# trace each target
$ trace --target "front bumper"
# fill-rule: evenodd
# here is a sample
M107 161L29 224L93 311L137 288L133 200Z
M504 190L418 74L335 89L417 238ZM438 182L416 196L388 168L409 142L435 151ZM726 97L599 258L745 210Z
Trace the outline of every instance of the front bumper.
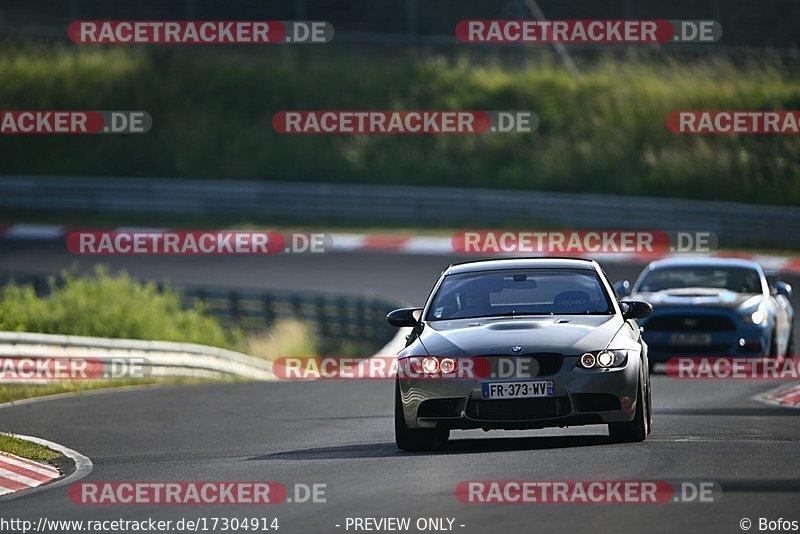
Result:
M560 371L544 376L472 380L460 379L402 378L398 380L404 417L408 428L425 428L440 427L454 429L528 429L631 421L634 414L640 370L639 360L628 361L624 367L609 369L585 369L576 367L578 357L565 357ZM482 400L482 383L490 382L541 381L553 381L553 396L524 399Z
M706 310L694 308L656 310L642 325L644 329L643 337L649 348L648 357L651 363L665 363L671 358L693 356L762 357L769 354L771 346L771 320L758 325L745 322L739 315L731 311L721 310ZM682 328L672 326L690 318L703 320L709 318L714 323L725 326L719 329L686 327ZM647 325L666 325L666 328L654 328Z

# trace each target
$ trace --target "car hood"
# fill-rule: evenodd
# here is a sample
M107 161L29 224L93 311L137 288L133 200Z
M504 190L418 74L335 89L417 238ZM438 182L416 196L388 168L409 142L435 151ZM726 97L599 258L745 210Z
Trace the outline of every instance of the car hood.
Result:
M589 316L551 316L540 318L486 318L428 322L419 339L429 354L452 356L475 356L493 354L513 354L510 347L518 345L522 347L521 353L552 352L570 355L605 349L625 322L617 315Z
M631 299L644 300L652 304L655 310L671 307L677 307L696 306L735 310L745 304L752 305L760 299L761 295L740 293L722 289L704 288L680 288L648 293L638 293L631 295Z

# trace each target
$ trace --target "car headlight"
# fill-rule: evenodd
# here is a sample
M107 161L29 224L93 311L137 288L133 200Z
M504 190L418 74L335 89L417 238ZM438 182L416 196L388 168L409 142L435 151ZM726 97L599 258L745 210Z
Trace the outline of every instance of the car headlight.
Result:
M628 351L624 350L601 350L603 351L588 352L579 357L578 366L585 369L600 368L606 368L623 367L627 362Z
M608 351L603 351L598 354L597 359L597 363L600 367L607 368L612 366L615 360L615 356L612 352Z
M767 316L766 312L760 309L757 310L751 314L751 321L755 324L760 324L766 320Z
M422 368L425 373L430 374L436 374L439 370L439 360L435 357L425 357L422 362Z
M760 303L758 308L753 311L748 311L744 313L745 320L755 325L760 325L764 323L768 320L769 315L768 310L764 303Z
M443 374L448 374L453 373L456 367L455 361L450 358L443 358L440 363L440 368Z

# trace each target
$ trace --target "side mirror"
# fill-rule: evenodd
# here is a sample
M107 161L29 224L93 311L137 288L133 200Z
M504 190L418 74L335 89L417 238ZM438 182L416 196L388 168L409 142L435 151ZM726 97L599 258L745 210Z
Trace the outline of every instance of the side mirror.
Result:
M792 292L792 286L786 282L780 281L775 282L774 291L776 295L782 295L787 298L791 298Z
M642 301L625 301L621 303L623 318L627 320L632 319L643 319L649 317L653 311L653 307L650 303Z
M624 281L617 282L614 286L615 291L620 298L630 295L630 282L627 280L622 280Z
M423 308L412 308L402 308L391 311L386 318L390 325L397 327L412 327L417 325Z

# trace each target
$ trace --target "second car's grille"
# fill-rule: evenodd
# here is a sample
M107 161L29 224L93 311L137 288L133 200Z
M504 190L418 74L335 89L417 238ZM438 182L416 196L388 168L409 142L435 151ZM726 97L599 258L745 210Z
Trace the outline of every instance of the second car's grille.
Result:
M730 318L722 315L665 315L661 316L654 316L645 323L645 331L696 331L700 332L721 331L732 331L736 330L736 325Z
M704 345L699 346L693 345L681 345L659 344L650 344L651 351L662 353L671 353L675 358L684 355L704 355L706 356L718 354L724 354L728 351L729 345L724 344Z
M570 415L571 407L569 399L565 397L551 397L547 398L496 400L474 400L467 403L466 415L472 419L485 420L516 421L532 420Z

